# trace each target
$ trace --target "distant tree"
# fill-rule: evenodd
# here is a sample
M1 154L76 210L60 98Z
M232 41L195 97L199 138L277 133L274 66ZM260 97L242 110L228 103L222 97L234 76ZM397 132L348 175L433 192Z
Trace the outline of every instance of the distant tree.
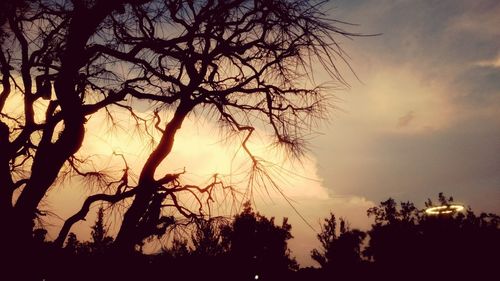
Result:
M227 219L221 218L210 218L208 219L200 219L196 220L196 226L191 236L191 240L193 244L191 251L193 255L202 257L207 258L220 256L226 251L222 242L222 230L228 223Z
M374 216L375 224L380 226L385 225L397 223L402 223L415 224L419 220L421 212L416 208L412 202L401 202L400 206L396 203L394 199L390 198L388 200L381 202L379 206L370 208L366 211L369 217Z
M419 210L410 202L403 202L399 205L391 198L368 210L368 216L375 216L375 221L368 233L370 240L364 254L373 261L379 278L395 280L403 276L407 278L422 279L428 278L456 280L475 279L484 279L495 275L495 266L500 260L497 253L500 249L500 232L499 217L494 214L483 214L476 216L470 208L463 212L453 212L427 215L423 210ZM443 193L439 193L438 198L439 206L449 206L454 203L453 197L446 197ZM425 204L428 208L434 206L429 198Z
M321 232L316 236L320 242L322 246L322 250L313 249L311 256L315 261L319 263L321 267L326 267L328 263L328 260L326 256L329 249L331 249L337 237L336 229L337 225L336 219L333 213L330 213L330 218L325 219L325 223L322 227Z
M253 278L256 274L262 278L277 278L280 276L285 276L292 270L298 270L298 265L295 259L290 256L290 251L288 247L287 241L292 238L291 231L291 226L285 217L281 226L274 225L274 217L269 219L262 215L253 211L250 202L245 202L243 211L240 214L236 215L232 224L224 228L222 233L224 242L229 251L228 255L232 261L233 269L239 274L239 278Z
M443 192L439 192L438 195L438 199L439 205L437 206L446 206L452 204L454 200L452 196L448 197L445 196ZM431 199L429 197L425 203L425 207L428 208L435 206L435 205Z
M35 243L40 244L46 242L46 237L47 233L48 233L46 229L40 228L38 228L33 231L33 236Z
M64 249L66 253L76 256L86 256L101 255L107 252L109 249L113 240L112 237L107 235L107 228L104 222L104 208L100 207L97 212L97 217L94 224L91 227L91 240L83 242L79 241L76 234L72 232L69 233Z
M67 252L74 255L78 253L79 248L81 247L81 243L78 239L75 233L72 232L68 234L68 237L65 248L64 248L66 251Z
M419 226L423 239L425 247L422 256L426 260L427 268L431 271L439 272L438 276L443 278L470 279L480 279L485 280L496 274L496 266L500 261L500 223L499 216L495 214L489 214L483 213L476 215L470 207L462 211L458 212L441 213L434 215L428 215L421 218ZM439 206L449 206L455 204L453 197L446 197L443 193L439 193L438 198ZM426 204L426 208L435 206L429 198Z
M189 248L188 245L188 240L177 237L174 237L174 238L171 243L170 247L163 249L163 255L169 256L170 257L174 259L178 259L188 257L191 253Z
M368 216L373 216L375 221L368 233L369 238L369 243L364 252L365 256L375 262L377 268L380 272L384 272L397 274L407 272L420 263L422 258L420 254L423 244L421 233L418 228L418 224L421 213L411 202L403 202L398 206L394 199L390 198L388 200L381 202L379 206L370 208L367 212Z
M340 229L337 229L337 221L334 214L330 212L330 217L325 219L320 232L317 236L321 244L321 249L313 249L311 255L314 260L320 264L325 274L337 276L339 278L346 278L348 277L355 278L359 272L362 264L361 247L362 243L366 236L366 233L356 229L351 230L344 219L340 218Z
M107 231L106 227L104 223L104 208L100 207L97 213L97 217L95 223L92 227L91 236L92 239L89 245L91 249L94 254L101 254L105 252L110 246L114 239L110 236L107 236Z

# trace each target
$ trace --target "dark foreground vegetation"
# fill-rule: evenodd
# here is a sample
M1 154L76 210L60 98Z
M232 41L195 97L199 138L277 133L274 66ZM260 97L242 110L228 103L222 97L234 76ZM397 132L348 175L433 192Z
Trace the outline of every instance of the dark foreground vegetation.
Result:
M312 250L311 257L320 264L320 268L300 268L287 246L287 241L292 238L291 227L286 218L278 225L275 220L254 212L248 202L243 211L231 220L222 218L199 220L185 228L184 235L176 235L168 245L157 254L149 255L141 253L140 248L132 255L117 255L113 248L113 238L106 236L106 228L103 222L104 210L100 208L96 222L92 229L92 239L88 242L79 242L75 234L70 234L63 249L52 247L52 243L44 241L46 231L42 229L34 230L34 237L38 242L38 247L34 250L39 260L36 270L29 269L35 280L340 280L491 280L496 275L500 259L500 217L494 214L475 214L470 208L463 212L433 215L426 215L423 210L419 210L410 202L397 203L391 198L366 211L368 215L374 218L374 224L367 232L350 228L345 219L337 219L334 214L325 219L318 237L322 248ZM440 194L438 207L450 205L453 200ZM425 206L434 206L429 199Z

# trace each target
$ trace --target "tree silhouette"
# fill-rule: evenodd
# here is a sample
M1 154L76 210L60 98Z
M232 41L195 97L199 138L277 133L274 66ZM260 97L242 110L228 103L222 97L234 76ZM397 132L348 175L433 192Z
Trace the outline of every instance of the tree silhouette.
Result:
M282 226L274 225L274 218L269 219L253 211L248 201L244 206L244 210L231 221L222 218L198 219L193 227L185 230L192 230L191 235L176 236L160 255L153 257L155 266L168 268L169 275L189 280L209 279L226 280L255 280L256 276L260 279L266 279L291 277L293 272L298 269L298 265L294 258L290 258L290 251L287 245L287 240L291 239L291 226L284 218ZM158 269L152 268L150 272ZM185 237L191 237L190 241Z
M184 258L190 255L190 250L188 246L188 240L175 237L172 241L172 245L170 247L163 250L163 254L168 256L174 259L179 259Z
M180 174L170 174L160 178L155 177L156 168L170 153L176 133L187 116L197 108L204 108L236 135L241 136L241 146L248 156L251 164L249 179L268 179L265 167L246 145L255 129L256 124L265 120L264 125L274 136L276 142L295 155L301 154L304 142L304 129L309 128L312 120L323 116L326 97L319 87L304 88L297 80L304 72L296 66L306 69L310 66L305 59L313 53L319 61L329 65L333 77L339 78L331 59L335 56L332 34L343 33L319 17L319 10L305 1L173 1L160 8L143 7L138 17L153 22L144 28L143 34L130 33L130 28L122 29L119 38L134 38L136 56L100 45L95 48L95 52L136 65L145 73L128 85L136 91L142 87L150 87L157 94L141 93L136 95L173 106L174 114L161 130L162 137L140 172L136 195L132 204L125 214L121 228L116 238L116 244L123 249L133 249L133 245L152 234L140 226L145 214L161 206L175 208L181 214L189 218L204 214L203 208L210 204L210 194L215 187L227 188L217 176L204 188L183 184L179 180ZM181 31L172 39L157 38L153 32L155 24L161 17L151 17L159 13L173 21L161 22ZM200 208L195 212L181 205L176 194L184 191L193 191ZM155 196L160 196L169 204L153 204ZM163 120L156 114L157 123L162 124ZM123 18L123 24L129 24L128 18ZM160 83L150 77L160 79Z
M203 258L208 258L220 256L226 251L225 247L222 243L223 239L222 233L222 229L227 226L228 223L226 219L222 218L210 218L208 219L200 219L196 220L196 227L193 234L191 236L191 240L193 244L193 249L191 250L195 256L199 256Z
M314 248L311 253L311 257L318 262L323 270L325 275L334 275L340 278L360 278L360 271L362 263L361 249L361 245L367 234L357 229L351 230L344 219L340 218L340 229L337 231L337 221L334 214L330 212L330 217L325 219L321 231L317 236L322 246L320 250Z
M261 159L255 156L246 144L257 127L274 136L274 141L293 155L301 155L311 126L327 114L328 96L323 87L305 82L314 65L322 65L335 81L343 82L336 64L344 58L335 36L351 36L333 24L340 23L325 19L318 4L301 0L216 1L212 0L122 0L70 1L32 0L28 1L2 1L2 33L0 59L2 86L0 97L0 219L9 229L1 233L3 241L12 241L2 254L7 257L20 252L28 252L33 242L32 232L41 202L49 190L66 176L83 178L101 191L88 197L79 211L66 220L54 244L61 248L73 224L85 218L92 203L103 200L109 203L125 202L125 214L114 243L114 250L129 253L148 236L161 235L175 223L172 217L164 215L167 209L189 219L205 215L213 202L213 190L219 187L223 192L232 193L218 175L206 186L202 187L183 182L182 173L159 174L158 167L172 152L175 136L187 117L198 111L220 124L238 139L250 162L249 179L271 182ZM95 168L88 156L79 151L84 143L87 120L98 111L105 112L112 123L117 124L116 110L125 110L146 136L161 135L139 172L138 181L130 180L130 170L124 155L124 172L108 174L103 170ZM138 101L148 102L152 113L148 118L138 114ZM190 194L199 206L184 205L180 194ZM122 200L133 197L131 204ZM23 106L13 106L17 102Z
M68 254L73 255L79 254L79 250L81 247L81 243L78 239L75 233L72 232L68 234L68 238L64 249Z
M223 241L227 246L234 276L240 280L248 280L256 278L270 279L287 276L290 270L294 270L298 269L298 265L294 258L290 257L290 251L288 248L287 241L292 238L291 232L291 226L284 217L281 227L274 224L274 218L269 219L253 211L249 201L244 204L244 210L239 214L235 216L233 223L223 229Z
M388 199L379 205L368 210L368 215L375 217L375 223L368 232L370 239L365 253L374 263L377 278L395 280L404 277L418 279L426 278L441 279L486 279L494 275L494 263L499 261L498 256L494 253L500 249L500 230L497 216L493 214L483 214L476 216L470 208L465 213L439 213L435 215L425 215L424 210L417 210L411 202L402 202L399 207L393 199ZM448 206L453 203L453 198L439 193L438 200L441 206ZM429 198L426 203L426 207L434 206Z
M469 208L462 212L439 213L435 215L429 215L422 217L419 225L427 253L434 249L434 254L425 256L426 261L429 269L438 272L438 276L445 278L471 278L488 279L495 274L494 264L498 264L500 260L497 254L500 249L500 230L499 217L494 214L490 214L482 213L478 216ZM439 206L451 206L454 202L453 197L446 197L443 193L439 193L438 198ZM426 207L430 207L434 206L430 198L426 203ZM462 257L457 259L454 257Z
M291 237L291 225L284 219L282 225L275 225L274 220L253 211L249 201L244 205L244 209L230 221L220 218L198 219L196 224L188 224L174 236L173 240L160 254L146 254L136 251L134 255L109 255L97 249L96 244L101 245L107 240L103 209L99 210L92 232L91 241L80 242L74 233L69 233L65 249L55 251L46 240L47 230L38 227L33 233L37 262L32 268L38 272L37 276L49 280L66 280L70 275L79 280L130 280L143 279L150 280L168 275L171 279L194 280L257 280L286 280L398 280L402 278L412 280L457 280L472 279L487 280L496 274L500 244L500 219L499 215L482 213L478 216L469 208L463 212L427 214L422 210L418 210L411 202L396 203L391 197L377 206L369 209L367 213L375 218L372 228L366 233L350 228L344 219L337 220L333 214L326 218L318 237L323 247L312 250L312 257L321 264L321 269L307 268L298 270L298 264L290 255L287 242ZM454 201L440 194L438 204L453 205ZM364 260L361 255L363 240L367 233L369 237ZM429 199L425 207L434 206Z
M394 276L405 275L422 262L422 257L420 253L424 245L418 227L418 221L420 213L411 202L402 202L399 207L393 198L389 198L388 200L381 202L379 206L371 208L367 211L368 216L374 216L375 222L372 227L368 232L369 238L369 243L364 253L367 257L375 262L378 273L386 278L395 278Z
M95 223L92 227L91 237L92 239L90 245L92 252L101 254L105 252L107 248L109 248L114 238L107 236L107 230L104 224L104 207L99 207L97 214L97 218Z

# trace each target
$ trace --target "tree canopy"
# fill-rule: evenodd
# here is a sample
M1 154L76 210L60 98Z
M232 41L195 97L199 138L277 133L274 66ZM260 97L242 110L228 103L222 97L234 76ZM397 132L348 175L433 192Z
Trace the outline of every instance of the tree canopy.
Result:
M340 278L359 277L357 273L363 260L361 253L361 249L363 241L367 234L357 229L350 229L348 224L345 219L341 218L339 225L334 214L330 212L330 217L324 219L324 223L320 232L317 237L321 244L321 249L312 249L311 256L328 274L334 274Z

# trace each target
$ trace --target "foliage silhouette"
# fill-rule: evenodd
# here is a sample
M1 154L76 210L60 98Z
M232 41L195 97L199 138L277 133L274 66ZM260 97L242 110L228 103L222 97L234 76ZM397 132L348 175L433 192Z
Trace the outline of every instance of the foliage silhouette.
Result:
M229 223L227 219L220 217L218 218L200 219L196 220L196 227L193 234L191 235L191 239L193 246L192 250L193 255L198 256L205 258L216 257L221 255L228 251L227 247L223 246L223 229L229 227Z
M287 241L292 238L291 231L291 226L288 222L287 217L283 219L281 226L275 225L273 217L269 219L262 215L253 211L250 202L245 202L243 211L235 217L232 224L224 227L222 231L223 238L223 242L228 249L228 253L232 263L232 267L240 278L251 279L257 275L262 279L274 279L285 276L291 271L298 269L298 265L295 259L290 256L290 251L288 248Z
M430 278L435 280L450 279L460 280L471 279L486 279L494 276L494 264L500 260L497 253L500 248L500 233L498 215L482 213L477 217L470 208L464 213L460 212L427 216L423 210L417 210L412 202L402 202L399 207L392 198L377 206L368 210L368 216L375 216L375 223L368 232L370 240L365 252L366 256L372 260L378 276L381 278L389 273L391 279L396 279L396 276L408 276L414 279ZM437 198L442 207L453 203L453 197L446 198L441 192ZM429 198L425 207L432 207L432 202Z
M418 210L412 202L402 202L398 204L394 199L390 198L367 210L368 216L373 217L375 221L366 233L357 230L351 231L346 228L344 219L340 223L340 230L337 232L337 221L333 213L326 219L318 238L322 246L320 250L316 249L312 250L312 258L320 264L320 271L311 268L300 270L296 276L296 280L330 280L335 279L368 280L489 280L496 275L495 266L500 260L498 253L500 249L500 216L482 213L478 216L469 208L463 212L439 213L435 215L427 215L424 210ZM438 193L439 206L449 206L454 204L453 197L447 197L442 193ZM433 207L433 201L429 199L425 202L426 208ZM346 240L341 238L346 234Z
M321 231L317 236L322 246L321 250L313 249L311 256L315 261L319 263L322 269L329 275L334 275L340 278L353 278L357 279L361 277L360 273L363 269L364 263L361 254L361 249L362 243L367 234L357 229L350 230L348 225L345 219L340 218L340 229L337 231L337 221L334 214L330 212L330 217L325 219Z
M92 249L92 252L97 253L104 253L111 245L114 239L110 236L106 236L107 232L106 228L104 224L104 208L100 207L97 214L97 218L95 223L92 227L91 236L92 240L90 245Z
M344 218L338 221L332 212L325 220L318 237L322 247L312 251L312 257L320 264L321 268L299 268L295 259L291 257L287 242L292 238L290 225L285 218L282 225L275 225L274 220L253 211L249 203L245 204L244 209L231 220L214 218L188 225L183 236L178 236L159 254L145 254L136 251L133 255L118 255L108 247L99 248L107 240L105 222L99 214L93 227L93 238L88 242L79 242L75 234L71 233L64 249L57 250L45 238L46 230L37 228L33 233L36 243L33 247L38 252L34 280L67 280L69 275L74 280L151 280L166 276L173 279L192 280L255 280L256 275L262 280L398 280L402 278L410 280L488 280L495 276L499 260L500 240L500 217L494 214L475 214L470 208L462 212L429 216L409 202L396 203L391 197L378 206L368 209L367 214L374 217L374 223L366 233L349 228ZM438 204L452 204L453 200L440 194ZM428 200L426 206L432 206L432 201ZM106 214L100 209L99 213Z

